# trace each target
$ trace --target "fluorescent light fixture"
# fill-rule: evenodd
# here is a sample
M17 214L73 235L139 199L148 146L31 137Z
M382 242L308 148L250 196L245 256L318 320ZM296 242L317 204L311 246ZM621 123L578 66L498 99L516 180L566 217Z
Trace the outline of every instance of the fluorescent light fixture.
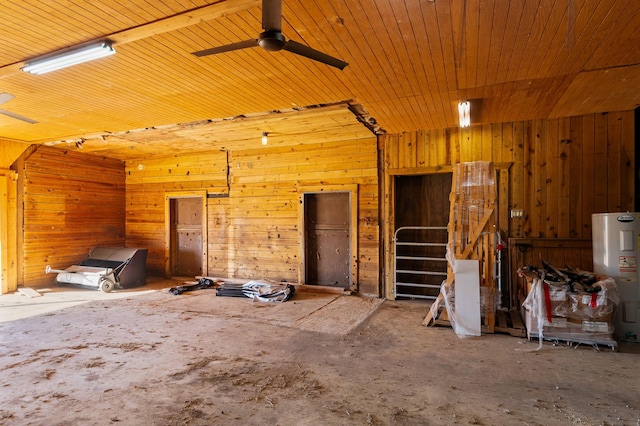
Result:
M33 60L23 67L22 71L34 74L43 74L81 63L107 56L115 53L110 41L100 41L100 42L74 48L64 50L54 54Z
M470 102L468 101L461 101L458 106L460 127L469 127L470 125Z
M267 145L268 143L268 132L262 132L262 137L261 139L262 145Z

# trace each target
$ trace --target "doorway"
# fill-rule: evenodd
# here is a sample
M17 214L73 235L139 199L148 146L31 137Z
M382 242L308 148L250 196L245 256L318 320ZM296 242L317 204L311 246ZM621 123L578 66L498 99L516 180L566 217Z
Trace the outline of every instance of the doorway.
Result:
M452 173L436 173L430 174L395 177L395 207L394 224L395 238L394 296L399 297L434 299L438 296L441 283L446 277L447 270L446 253L446 244L448 240L447 228L450 214L450 196L452 181Z
M351 287L351 217L352 213L350 192L306 193L303 196L304 214L305 284L347 288Z
M203 208L203 201L201 197L178 197L169 199L169 207L170 277L193 277L203 275Z

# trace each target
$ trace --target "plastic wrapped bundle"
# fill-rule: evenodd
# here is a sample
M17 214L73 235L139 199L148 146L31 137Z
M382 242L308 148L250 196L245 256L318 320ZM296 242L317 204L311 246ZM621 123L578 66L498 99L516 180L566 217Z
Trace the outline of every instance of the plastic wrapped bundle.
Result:
M235 297L248 297L255 301L270 302L283 302L289 300L295 293L295 286L288 284L281 284L264 280L256 280L241 284L224 283L217 288L216 293L217 296Z
M559 340L583 344L611 346L614 350L618 346L612 336L614 329L612 320L619 301L618 289L615 282L612 278L603 276L599 277L591 283L582 283L568 279L559 280L551 275L551 278L542 270L536 271L533 266L519 269L520 276L526 276L530 284L528 295L523 304L525 311L525 317L529 338L534 337L547 340Z

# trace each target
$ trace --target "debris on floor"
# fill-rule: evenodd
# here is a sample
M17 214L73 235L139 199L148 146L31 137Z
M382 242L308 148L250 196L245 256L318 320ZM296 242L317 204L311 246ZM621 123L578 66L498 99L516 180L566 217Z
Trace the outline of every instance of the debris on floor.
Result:
M248 297L255 301L270 302L283 302L289 300L295 293L295 286L288 284L283 284L268 280L254 280L243 283L231 282L227 282L223 280L207 277L200 277L197 282L173 287L168 290L170 294L179 295L191 291L205 289L216 289L216 296L235 297Z
M246 297L251 298L255 301L270 302L283 302L289 300L295 293L295 287L290 284L281 284L265 280L255 280L242 284L228 283L224 283L217 287L216 292L216 296L239 297Z
M181 293L197 290L214 288L221 283L212 279L202 277L204 278L199 279L197 283L193 284L182 285L178 286L172 287L168 290L170 294L178 295L183 294Z

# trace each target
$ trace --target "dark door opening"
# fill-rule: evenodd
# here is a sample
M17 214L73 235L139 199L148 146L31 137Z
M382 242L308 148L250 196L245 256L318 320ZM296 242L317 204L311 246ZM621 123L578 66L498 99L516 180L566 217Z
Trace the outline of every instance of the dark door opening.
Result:
M329 192L327 193L314 193L304 194L305 254L305 280L306 284L349 288L351 284L351 264L350 217L351 213L350 192Z
M437 297L441 283L446 276L447 264L445 259L448 234L446 228L449 220L450 208L449 196L451 191L452 173L433 174L395 177L395 216L394 231L404 227L408 228L396 234L402 241L396 243L394 284L394 294L409 297L433 299ZM437 227L446 229L422 229L421 228Z
M194 277L203 273L203 267L202 202L200 197L192 198L175 198L170 200L170 221L171 227L170 231L171 273L172 276L186 277Z

